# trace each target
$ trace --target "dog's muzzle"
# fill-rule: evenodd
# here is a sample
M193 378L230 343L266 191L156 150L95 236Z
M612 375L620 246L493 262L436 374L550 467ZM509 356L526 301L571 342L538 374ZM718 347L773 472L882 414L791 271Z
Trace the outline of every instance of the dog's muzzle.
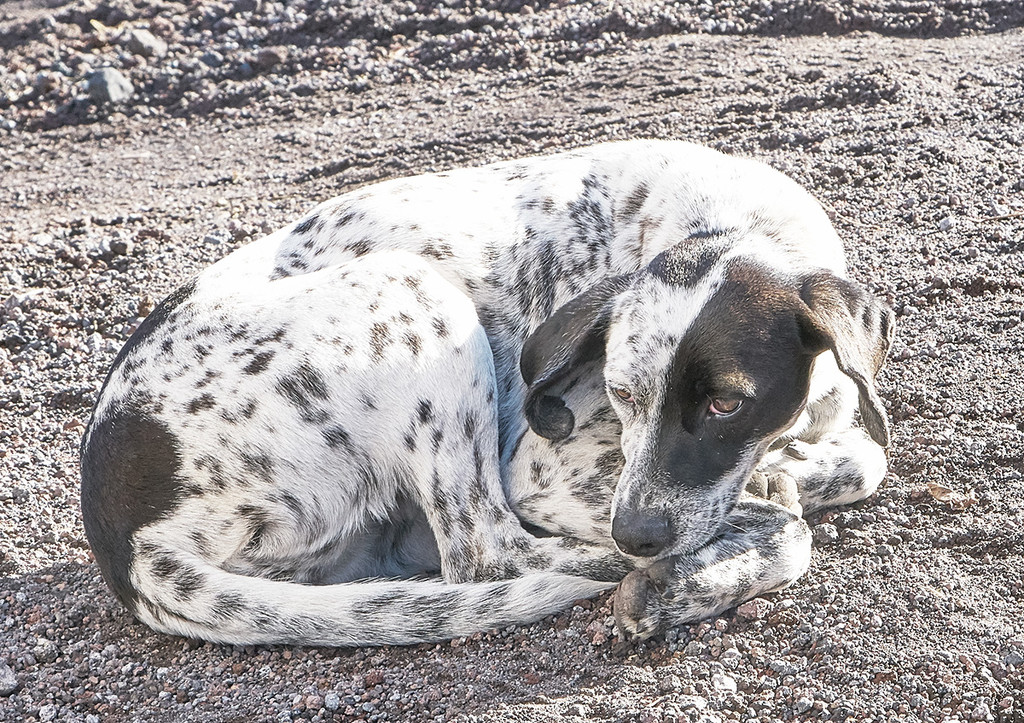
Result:
M640 557L654 557L674 543L674 534L670 520L666 515L626 509L618 509L612 521L612 537L621 551L628 555Z

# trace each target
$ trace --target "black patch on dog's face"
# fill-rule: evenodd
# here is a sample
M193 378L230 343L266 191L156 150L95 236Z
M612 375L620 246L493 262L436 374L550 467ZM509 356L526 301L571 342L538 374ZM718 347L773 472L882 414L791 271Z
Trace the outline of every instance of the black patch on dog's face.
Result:
M182 462L178 440L162 422L149 416L139 408L128 405L116 409L93 426L82 451L82 486L81 505L86 534L104 576L121 602L132 611L136 610L137 593L130 580L129 569L133 555L132 537L136 531L162 518L175 509L185 493L178 480Z
M735 467L744 451L773 437L792 424L802 409L807 397L813 358L821 350L807 347L798 322L796 296L768 272L748 263L731 264L724 284L711 297L680 342L669 371L655 458L656 476L672 479L674 483L692 487L712 486ZM740 409L727 416L716 415L709 410L712 399L741 400Z
M639 542L658 542L652 548L672 554L690 551L708 543L736 502L750 472L771 441L795 422L806 402L813 360L824 349L817 343L809 344L800 320L806 308L799 298L799 279L739 258L718 267L723 276L689 321L680 318L680 329L651 328L630 343L636 355L624 365L632 371L639 394L632 406L616 403L623 422L623 446L628 458L616 489L614 522L621 530L615 541L640 550ZM649 298L663 309L672 287L678 287L680 311L692 306L694 290L688 284L671 284ZM633 518L658 522L657 533L645 538L627 522ZM648 296L640 293L628 303L641 305L621 318L652 319L642 307ZM714 414L710 405L716 400L741 402L735 412L726 415ZM610 377L621 378L621 370L615 369Z

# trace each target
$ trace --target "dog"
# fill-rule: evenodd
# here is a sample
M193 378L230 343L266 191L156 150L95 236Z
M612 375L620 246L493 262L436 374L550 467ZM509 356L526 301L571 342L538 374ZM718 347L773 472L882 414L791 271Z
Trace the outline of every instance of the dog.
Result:
M842 245L821 206L794 181L763 164L678 141L627 141L479 167L387 181L326 201L296 223L233 251L161 302L116 356L82 441L82 512L87 535L106 580L122 603L154 630L221 643L347 646L430 642L539 619L616 585L615 615L624 636L644 638L789 585L809 566L810 533L799 513L867 498L885 475L889 426L873 382L890 346L894 320L888 307L846 276Z

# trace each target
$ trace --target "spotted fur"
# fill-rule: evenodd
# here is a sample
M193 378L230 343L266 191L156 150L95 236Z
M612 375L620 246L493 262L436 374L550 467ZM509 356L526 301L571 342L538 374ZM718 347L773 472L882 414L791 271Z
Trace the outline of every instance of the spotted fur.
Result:
M616 610L623 631L638 636L721 611L751 596L790 584L808 566L809 534L798 513L743 492L755 474L791 475L809 509L869 496L884 473L888 427L872 381L888 349L892 314L846 277L840 242L817 203L796 184L765 166L680 142L638 141L376 184L326 202L293 224L229 255L160 303L118 355L103 387L82 445L82 505L86 531L104 575L121 601L156 630L220 642L349 645L433 641L539 618L622 581ZM743 405L731 421L708 417L708 398L742 394ZM869 436L850 424L858 405Z

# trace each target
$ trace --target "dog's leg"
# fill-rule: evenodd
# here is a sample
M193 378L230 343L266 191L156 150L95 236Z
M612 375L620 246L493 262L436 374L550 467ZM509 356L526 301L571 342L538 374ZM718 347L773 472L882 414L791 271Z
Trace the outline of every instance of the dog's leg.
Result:
M531 537L522 527L507 503L499 473L494 371L490 351L482 329L478 325L467 342L463 342L444 364L445 380L437 380L436 389L443 388L443 394L426 395L417 404L417 411L406 442L410 479L438 543L443 577L449 583L516 577L528 568L544 567L543 561L535 558Z
M767 500L745 498L738 503L723 525L722 533L704 547L690 554L672 556L655 561L649 568L632 572L621 583L616 593L614 605L615 616L621 633L626 637L647 638L669 627L716 615L746 600L790 585L806 571L810 561L811 537L806 523L793 512Z
M450 582L509 578L536 571L549 571L615 582L633 568L629 561L608 544L598 544L571 537L535 537L526 530L510 506L499 474L496 409L491 392L491 376L483 377L483 357L475 368L479 383L459 381L459 375L453 375L447 408L438 408L422 437L432 440L428 455L419 461L418 490L439 545L443 577Z
M887 463L884 451L860 428L851 428L843 431L830 433L814 444L795 441L767 456L758 471L770 479L781 475L793 479L799 494L799 501L805 513L821 509L849 504L862 500L874 493L886 473Z
M525 530L510 506L501 476L498 449L497 387L491 347L472 303L462 291L422 260L406 254L392 254L385 262L349 264L349 269L359 269L365 287L384 291L379 298L365 300L375 315L362 322L367 328L357 330L358 319L347 322L348 333L356 339L369 337L368 359L362 360L357 384L351 382L356 364L354 351L345 376L347 385L370 403L367 411L354 411L355 404L335 411L334 424L345 431L337 446L380 477L397 479L401 494L410 496L422 510L437 545L442 578L448 583L508 579L532 572L554 572L590 578L599 571L601 580L616 581L630 569L610 546L550 538L536 538Z

